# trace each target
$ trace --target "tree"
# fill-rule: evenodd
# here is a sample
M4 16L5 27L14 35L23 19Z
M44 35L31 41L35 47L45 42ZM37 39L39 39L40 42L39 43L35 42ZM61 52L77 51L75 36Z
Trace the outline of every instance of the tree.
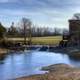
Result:
M17 36L18 32L17 28L15 26L14 28L14 23L13 21L9 29L8 30L8 35L15 36Z
M55 36L60 35L60 31L62 31L60 29L55 27L54 30L54 34Z
M28 44L32 43L31 42L31 29L32 21L31 23L30 19L24 18L22 18L22 27L24 35L24 44L26 44L26 37L28 37Z
M3 38L4 36L5 31L6 33L6 28L0 23L0 38Z

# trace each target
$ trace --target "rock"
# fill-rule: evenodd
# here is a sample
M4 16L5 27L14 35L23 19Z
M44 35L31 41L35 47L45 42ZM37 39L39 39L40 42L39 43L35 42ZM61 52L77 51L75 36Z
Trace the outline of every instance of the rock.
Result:
M66 64L54 64L56 65L46 66L48 67L43 67L42 70L46 70L50 72L49 73L37 75L35 75L27 77L19 78L15 80L80 80L80 69L76 68L73 67Z

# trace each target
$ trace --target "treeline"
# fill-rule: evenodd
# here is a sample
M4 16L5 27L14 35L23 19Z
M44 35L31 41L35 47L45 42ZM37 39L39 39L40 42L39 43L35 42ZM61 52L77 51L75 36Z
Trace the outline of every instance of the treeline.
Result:
M53 28L47 27L43 26L45 27L40 26L42 27L34 25L33 25L31 21L29 19L23 18L19 23L18 25L15 25L13 21L11 25L9 28L5 27L0 23L0 36L1 38L3 34L3 38L4 36L9 37L24 37L25 34L26 37L30 35L29 34L33 37L38 37L51 36L56 36L64 34L64 33L69 30L64 29L62 30L58 28L55 28L51 27ZM29 28L29 29L28 30L28 28Z
M32 26L31 29L31 36L33 37L37 37L50 36L56 36L61 35L61 33L60 29L56 28L52 29L54 28L44 27ZM13 28L11 25L11 27L7 29L7 36L9 37L13 36L14 37L23 37L24 35L24 30L19 27L17 27L13 26ZM27 36L27 35L26 34L26 36Z

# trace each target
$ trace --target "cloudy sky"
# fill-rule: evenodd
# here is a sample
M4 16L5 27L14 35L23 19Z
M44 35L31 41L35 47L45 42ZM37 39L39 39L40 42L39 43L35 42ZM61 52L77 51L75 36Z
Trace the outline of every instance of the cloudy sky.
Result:
M68 28L68 19L72 18L73 14L75 13L79 13L80 11L80 0L0 0L0 21L7 27L9 27L11 23L12 22L14 21L15 23L19 21L22 17L25 17L31 19L33 23L34 24L42 26L58 27L61 28Z

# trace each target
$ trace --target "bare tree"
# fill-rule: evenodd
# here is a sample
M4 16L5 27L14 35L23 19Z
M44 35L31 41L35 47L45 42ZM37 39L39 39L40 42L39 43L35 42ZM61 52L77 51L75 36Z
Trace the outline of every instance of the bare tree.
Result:
M32 43L31 42L31 29L32 21L31 23L30 19L24 18L22 18L21 22L22 20L22 27L24 35L24 44L26 44L26 37L28 37L28 44Z
M56 27L54 29L54 34L55 36L60 35L61 29L60 29Z

